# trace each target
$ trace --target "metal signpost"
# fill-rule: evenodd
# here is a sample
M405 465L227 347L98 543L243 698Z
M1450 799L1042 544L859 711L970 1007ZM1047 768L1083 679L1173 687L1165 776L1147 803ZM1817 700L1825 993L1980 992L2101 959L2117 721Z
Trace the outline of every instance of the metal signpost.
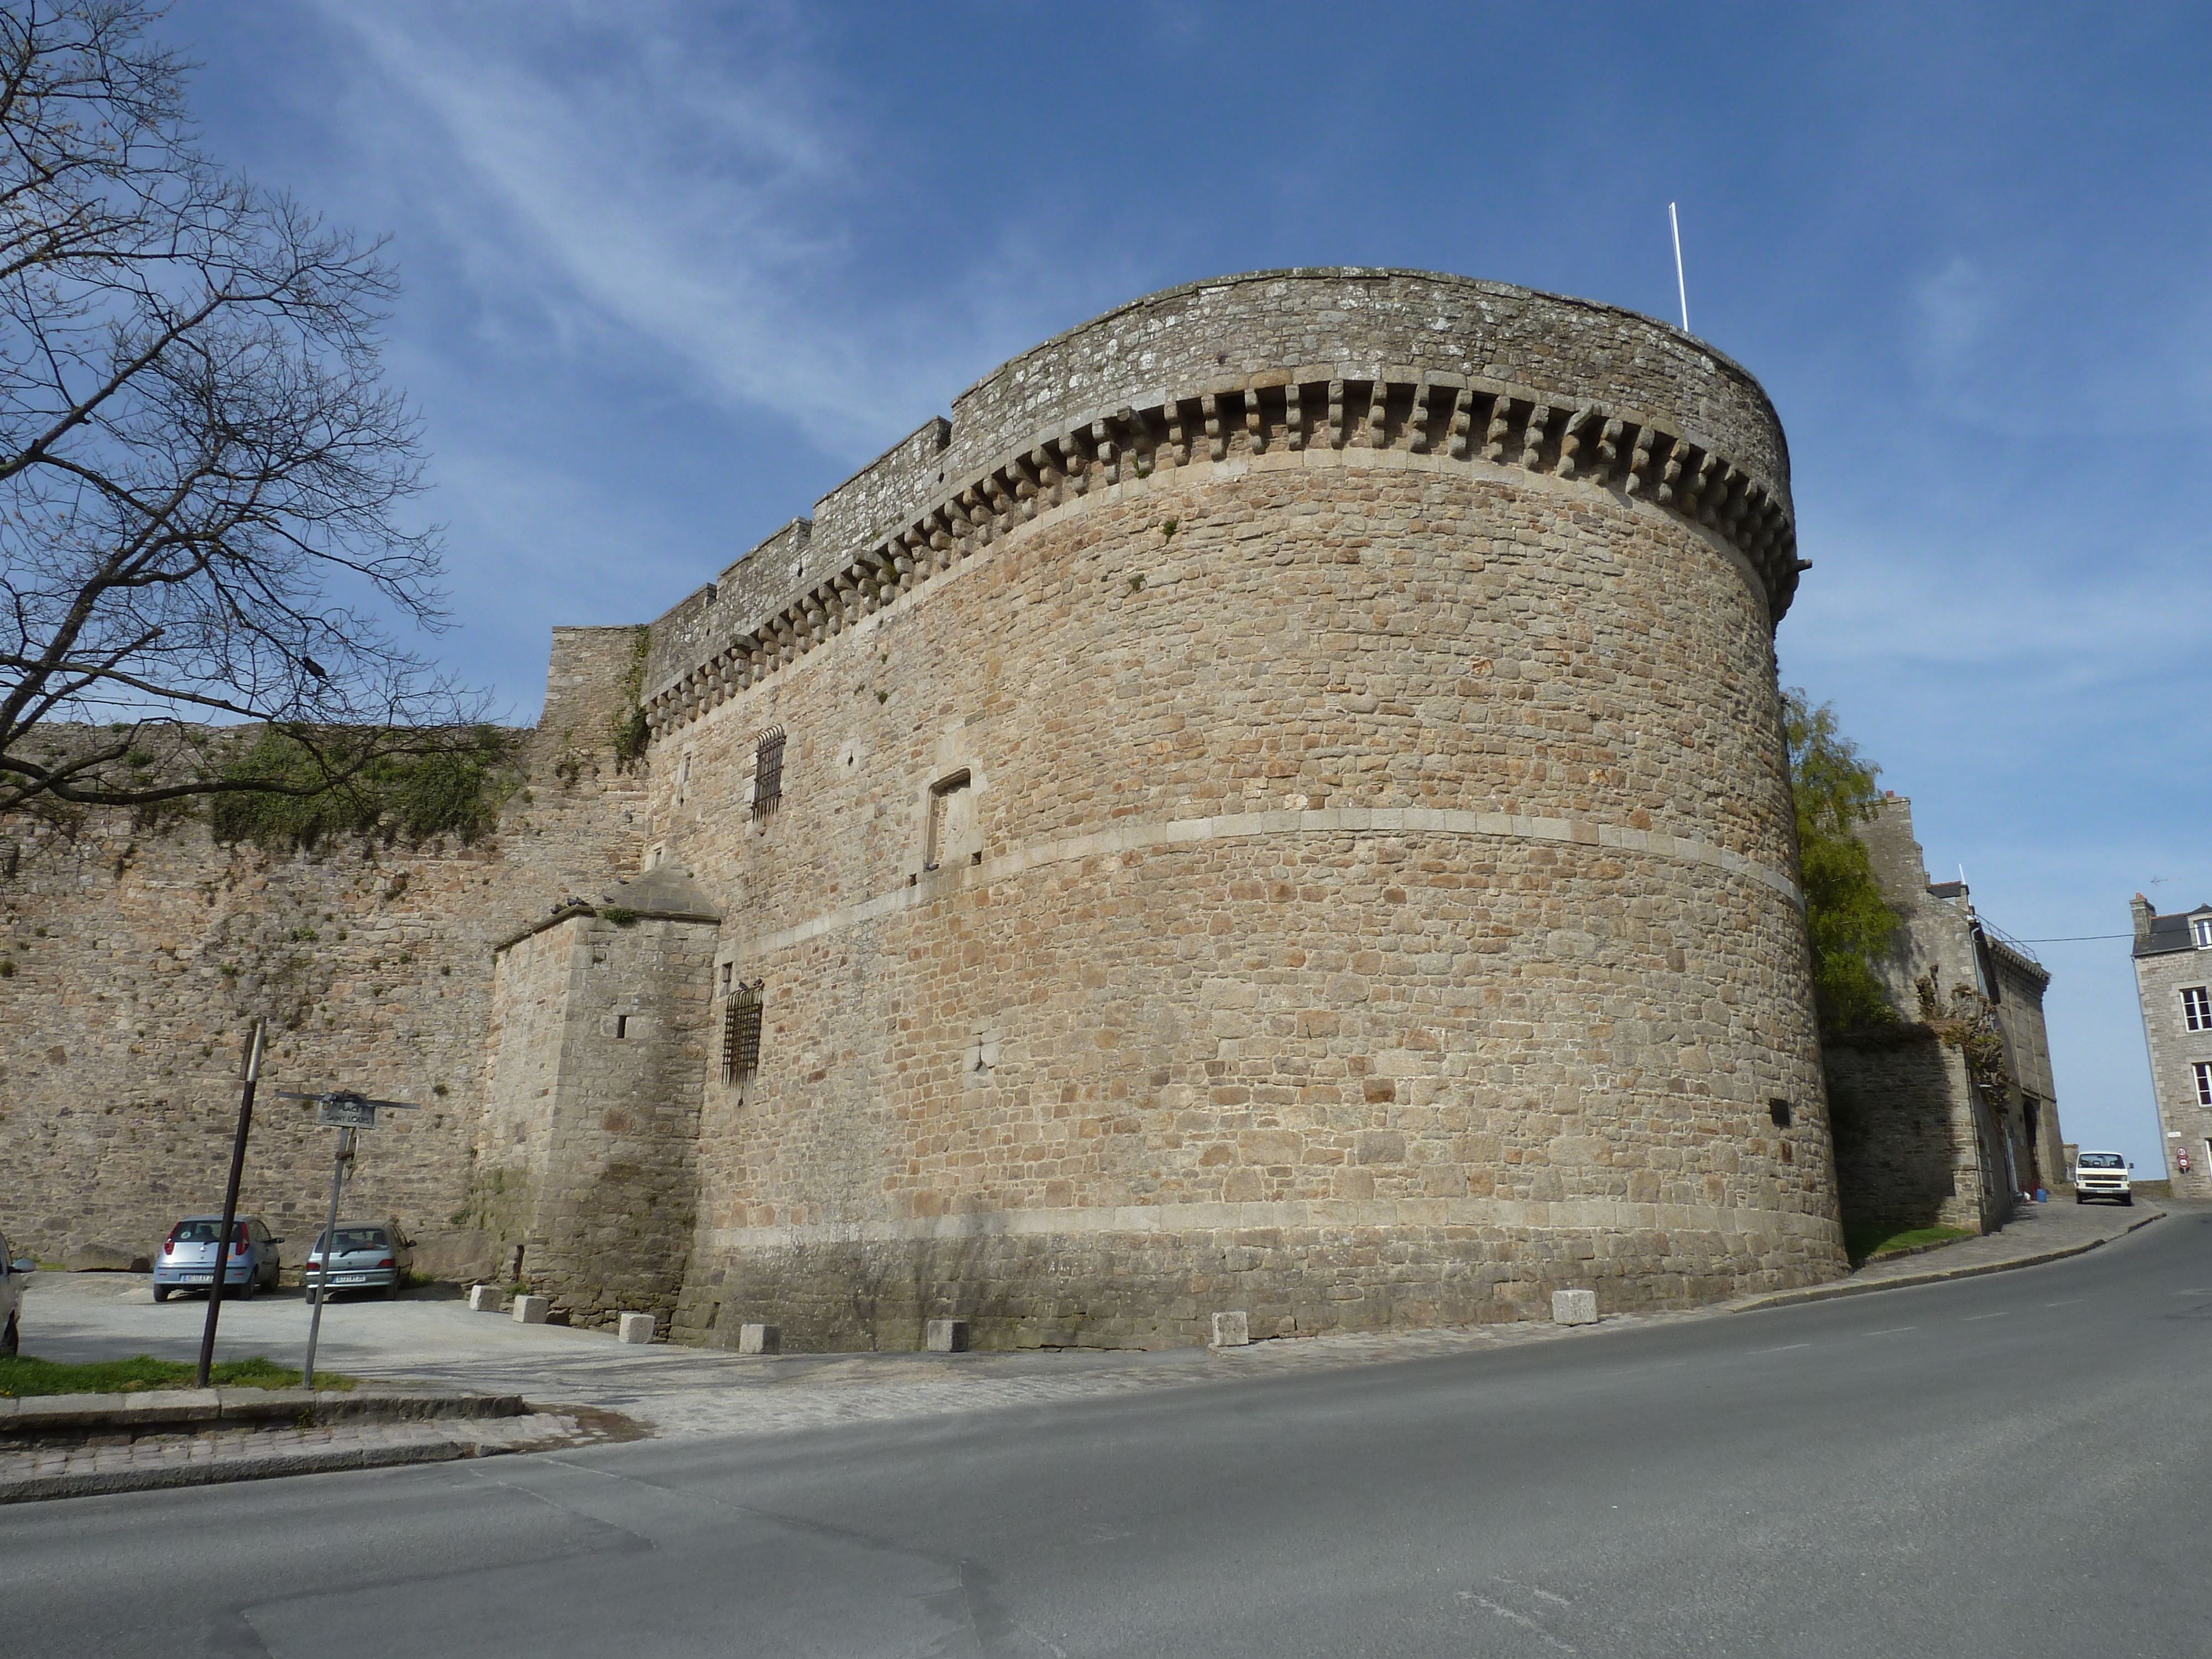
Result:
M355 1091L331 1091L318 1096L288 1094L289 1098L317 1101L316 1125L338 1129L327 1223L322 1236L322 1270L309 1297L312 1312L303 1373L304 1386L313 1389L315 1360L323 1304L330 1291L343 1184L347 1166L356 1154L355 1136L358 1130L374 1128L378 1109L420 1109L417 1103L371 1099Z
M196 1375L196 1388L208 1388L216 1340L221 1304L226 1290L227 1272L253 1106L264 1050L265 1021L255 1018L247 1036L241 1099L208 1296L208 1304Z

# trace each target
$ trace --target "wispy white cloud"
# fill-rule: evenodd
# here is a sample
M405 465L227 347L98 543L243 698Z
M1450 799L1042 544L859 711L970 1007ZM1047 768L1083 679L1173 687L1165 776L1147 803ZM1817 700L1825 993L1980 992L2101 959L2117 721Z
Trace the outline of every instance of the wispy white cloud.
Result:
M390 94L357 102L360 143L402 173L441 179L433 210L483 307L483 328L536 350L556 340L573 350L650 352L714 400L781 411L829 453L859 457L908 428L1036 328L1043 284L1006 281L1002 253L1024 265L1019 245L979 246L975 279L891 303L850 229L872 193L895 187L900 168L871 149L869 112L811 54L804 28L775 9L710 20L683 6L344 4L330 0L324 15L359 46Z

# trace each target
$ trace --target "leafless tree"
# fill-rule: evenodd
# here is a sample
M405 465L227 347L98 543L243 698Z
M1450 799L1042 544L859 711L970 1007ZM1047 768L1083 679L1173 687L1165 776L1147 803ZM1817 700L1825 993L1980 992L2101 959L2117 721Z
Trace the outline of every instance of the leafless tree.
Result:
M461 741L476 708L394 635L441 624L438 539L397 516L422 485L418 424L404 399L382 382L378 334L396 285L382 250L216 166L201 153L184 103L182 60L148 36L159 9L143 0L8 0L0 6L0 811L45 802L143 806L232 790L313 793L383 759ZM272 722L313 765L255 777L230 740L240 721Z

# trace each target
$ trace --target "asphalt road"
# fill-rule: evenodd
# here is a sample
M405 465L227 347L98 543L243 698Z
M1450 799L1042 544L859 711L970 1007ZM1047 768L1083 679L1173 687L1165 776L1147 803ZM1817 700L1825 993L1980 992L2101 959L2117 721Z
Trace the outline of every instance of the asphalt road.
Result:
M557 1455L0 1509L0 1653L47 1656L599 1656L780 1655L1880 1656L2203 1655L2212 1649L2212 1212L2190 1210L2072 1261L1948 1285L1424 1360L788 1437L650 1442Z

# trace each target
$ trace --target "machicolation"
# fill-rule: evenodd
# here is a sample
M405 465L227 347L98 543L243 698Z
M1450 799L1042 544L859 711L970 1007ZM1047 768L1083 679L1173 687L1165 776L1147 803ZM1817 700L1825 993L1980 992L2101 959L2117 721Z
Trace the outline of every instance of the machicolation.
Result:
M919 1346L927 1320L965 1320L978 1346L1194 1343L1220 1311L1248 1313L1251 1335L1540 1316L1556 1289L1591 1288L1608 1311L1815 1281L1844 1266L1771 643L1799 579L1784 435L1756 382L1692 338L1648 318L1497 284L1402 271L1320 270L1232 276L1139 300L1009 362L649 629L562 630L526 791L483 846L414 858L412 880L362 882L357 854L260 863L185 836L100 884L102 824L42 848L7 885L19 932L33 915L137 948L159 935L182 967L131 986L134 1038L35 951L9 981L5 1084L40 1138L0 1163L0 1204L42 1246L164 1225L185 1167L64 1117L222 1028L198 971L227 902L191 908L191 884L330 898L442 974L397 1018L333 988L286 1063L400 1085L433 1029L453 1104L389 1163L389 1207L453 1270L527 1279L580 1322L651 1308L687 1340L734 1343L741 1323L780 1326L787 1346ZM228 1109L204 1077L165 1097L180 1133Z

